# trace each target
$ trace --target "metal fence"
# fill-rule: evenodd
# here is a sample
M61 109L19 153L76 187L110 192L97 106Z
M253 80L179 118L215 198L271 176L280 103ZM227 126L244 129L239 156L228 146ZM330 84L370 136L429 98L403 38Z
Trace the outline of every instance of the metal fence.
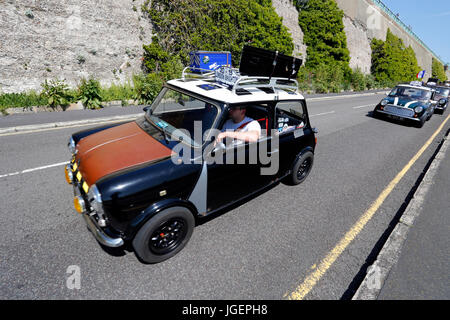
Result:
M380 0L372 0L374 3L390 16L399 25L409 34L421 44L429 51L433 54L433 56L437 59L443 64L445 65L446 63L430 48L414 33L410 27L411 26L408 26L393 12Z

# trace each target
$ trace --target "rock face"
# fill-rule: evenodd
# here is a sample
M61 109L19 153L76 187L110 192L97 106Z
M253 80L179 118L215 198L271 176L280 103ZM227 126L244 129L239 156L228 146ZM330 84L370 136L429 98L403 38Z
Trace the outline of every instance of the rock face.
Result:
M306 60L306 52L307 46L303 44L303 39L304 35L299 25L298 20L298 11L294 5L292 0L272 0L272 4L275 9L276 13L283 18L283 25L287 27L293 39L294 45L294 56L303 58L304 63Z
M139 72L142 61L142 44L151 42L151 26L147 19L142 18L141 7L143 0L22 0L0 0L0 92L18 92L31 89L39 90L42 80L54 78L64 79L73 87L83 77L93 76L105 84L122 81L130 77L133 72Z
M65 79L69 85L75 86L82 77L95 76L104 86L113 82L124 82L133 74L141 71L142 44L151 42L152 30L150 21L142 16L141 7L143 0L0 0L0 92L19 92L31 89L41 90L40 85L45 79ZM419 65L427 71L427 78L431 71L432 54L421 44L397 24L392 18L379 8L370 0L335 0L345 14L344 23L351 59L350 64L352 68L359 68L366 73L370 73L371 61L370 39L377 38L385 40L387 28L402 38L407 46L411 44L416 53ZM294 55L306 59L306 47L303 43L303 33L298 23L298 12L291 0L272 0L273 7L291 33L294 43Z
M401 38L407 47L411 45L416 54L419 66L428 72L423 80L427 80L431 73L432 60L433 54L407 30L402 26L390 15L371 0L335 0L340 8L344 11L345 16L344 21L345 29L348 40L348 47L351 53L351 64L362 66L364 64L369 63L369 69L371 64L367 59L368 49L363 38L362 29L370 44L371 39L375 38L385 41L388 28L392 31L393 34ZM351 26L353 21L354 27Z
M343 21L344 25L344 29L347 37L347 46L350 52L350 68L355 69L359 68L362 72L366 74L370 74L371 68L371 59L372 51L369 39L367 35L367 29L363 24L356 20L352 20L346 16L344 16Z

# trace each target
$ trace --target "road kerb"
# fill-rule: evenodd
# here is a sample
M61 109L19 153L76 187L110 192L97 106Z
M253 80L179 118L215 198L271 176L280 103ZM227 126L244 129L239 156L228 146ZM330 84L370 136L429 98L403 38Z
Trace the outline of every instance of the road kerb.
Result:
M433 182L434 178L450 144L450 139L446 137L438 153L433 161L402 216L380 252L376 260L367 270L367 274L360 286L351 300L377 300L385 281L391 270L397 263L404 243L407 237L408 232L413 225L415 220L422 211L425 198Z
M92 124L105 122L109 121L132 120L144 114L140 113L138 114L133 114L121 116L116 116L97 118L80 120L70 121L64 121L60 122L48 123L33 125L28 125L18 126L14 127L0 128L0 134L19 132L24 132L36 130L46 129L60 127L67 127L86 124Z

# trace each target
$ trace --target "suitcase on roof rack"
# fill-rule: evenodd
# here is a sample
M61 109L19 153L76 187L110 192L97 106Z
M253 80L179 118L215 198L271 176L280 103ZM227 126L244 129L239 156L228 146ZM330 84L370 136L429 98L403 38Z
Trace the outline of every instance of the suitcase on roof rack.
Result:
M190 59L190 66L192 72L199 73L206 72L198 70L199 69L214 71L221 66L226 66L231 67L232 62L231 57L231 53L227 51L220 52L206 51L194 51L189 53Z
M275 51L252 47L247 45L245 45L242 52L239 71L242 75L253 76L274 77L296 79L299 68L302 64L302 59L296 58L279 53Z

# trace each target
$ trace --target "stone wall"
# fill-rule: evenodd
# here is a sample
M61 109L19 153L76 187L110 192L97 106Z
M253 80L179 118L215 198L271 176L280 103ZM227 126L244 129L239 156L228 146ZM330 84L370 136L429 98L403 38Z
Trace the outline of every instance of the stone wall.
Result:
M143 17L140 8L143 0L0 0L0 92L19 92L32 89L40 90L40 85L44 79L65 79L69 85L75 86L82 77L95 76L104 86L113 82L125 82L133 74L141 71L142 44L151 42L152 31L149 20ZM359 68L366 73L370 73L371 61L371 53L370 42L373 37L385 40L387 28L402 38L407 46L412 45L421 67L431 73L432 54L399 26L370 0L335 0L346 15L343 20L351 58L350 68ZM294 55L306 59L306 47L303 43L303 33L298 24L298 13L292 0L271 0L275 10L291 33L294 43Z
M294 5L292 0L272 0L272 4L276 12L279 16L283 18L283 25L287 27L293 39L294 45L294 56L302 58L304 63L306 60L306 52L307 46L303 44L303 39L304 35L299 25L298 20L298 11Z
M340 8L344 11L346 17L344 21L347 37L349 39L348 44L352 60L355 64L365 68L370 67L370 60L366 60L368 52L366 42L362 39L361 34L357 35L353 34L355 29L350 26L350 21L361 29L365 31L368 44L373 37L385 41L388 28L397 36L401 38L406 46L411 45L415 52L420 67L427 71L426 80L431 75L432 57L432 53L394 21L390 16L377 6L370 0L335 0Z
M140 71L143 42L151 42L151 27L147 19L142 18L140 7L144 0L19 0L0 0L0 92L17 92L32 89L38 89L45 78L51 79L55 78L64 79L73 87L83 77L93 76L105 84L122 81L130 77L132 73Z

